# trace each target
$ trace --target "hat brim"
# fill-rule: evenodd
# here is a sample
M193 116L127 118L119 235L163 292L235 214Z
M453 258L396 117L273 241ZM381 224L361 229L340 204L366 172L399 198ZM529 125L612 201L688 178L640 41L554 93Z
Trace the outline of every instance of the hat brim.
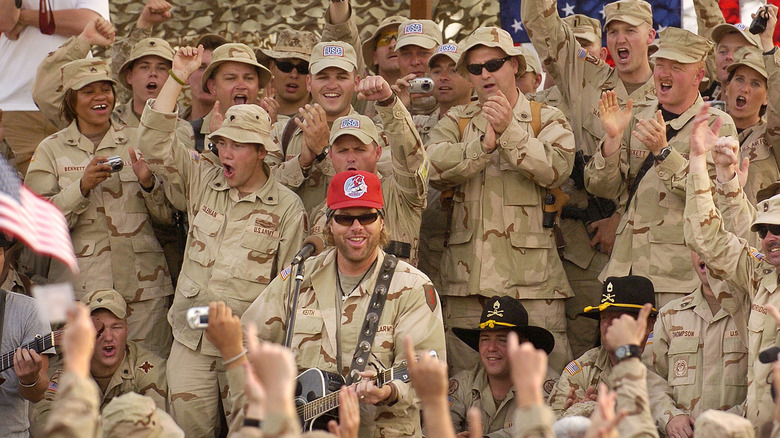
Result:
M207 93L210 92L207 86L207 82L211 77L212 73L222 64L228 62L234 62L246 64L256 67L259 79L259 88L261 89L266 86L271 79L272 75L269 69L263 65L257 62L253 62L249 60L232 58L233 59L225 59L210 63L202 76L201 81L202 90Z
M403 47L411 45L422 47L426 49L432 49L439 45L439 44L435 39L425 35L421 34L422 35L407 36L401 40L397 40L396 47L396 51Z
M327 207L331 210L334 211L341 209L356 207L365 208L374 208L378 210L383 210L383 203L363 200L359 199L350 199L335 203Z
M555 339L551 332L541 327L533 326L526 326L524 327L504 327L500 328L514 331L532 343L536 349L540 349L544 351L549 355L555 347ZM452 328L453 333L466 344L476 351L479 351L479 336L482 331L490 331L491 329L480 330L476 329Z
M441 53L437 53L430 57L428 61L428 65L429 69L433 67L435 60L440 58L441 57L446 57L450 59L457 64L458 60L459 60L459 56L451 52L443 52Z
M117 81L107 76L102 77L91 77L85 78L75 83L67 88L72 90L77 91L89 84L97 82L102 82L104 81L112 83L113 85L117 85Z
M644 23L648 25L647 21L641 18L632 16L623 16L619 17L609 18L605 23L602 29L605 32L609 24L615 21L618 21L626 23L632 26L638 26Z
M400 21L395 22L391 22L377 28L373 34L361 44L361 47L365 64L369 69L373 71L375 66L373 59L376 48L376 40L386 29L397 28L404 21Z
M271 60L286 59L296 59L305 61L309 62L311 55L310 53L306 54L301 52L283 51L279 51L268 49L260 49L256 51L256 55L261 54L263 58L266 62L262 63L264 64ZM260 63L260 56L258 56L258 60Z
M329 67L336 67L343 70L347 72L351 72L356 70L357 68L355 65L341 58L335 57L328 57L331 59L321 59L312 64L310 64L309 69L311 74L317 74Z
M332 136L329 141L332 146L338 138L349 135L355 137L364 144L367 145L373 143L379 143L378 139L375 139L362 130L356 129L351 129L347 130L339 130L336 135Z
M741 62L734 62L727 67L727 72L730 73L738 68L738 67L743 66L752 69L762 76L763 78L768 80L768 73L763 65L759 65Z
M134 62L146 56L156 56L161 58L169 62L173 63L173 57L168 57L163 53L145 53L130 59L129 59L122 65L116 75L121 85L130 90L132 89L130 85L126 79L126 73L128 69L132 66Z
M509 56L515 57L518 61L518 71L515 75L516 78L526 74L527 64L525 57L521 51L513 46L511 49L505 47L496 42L479 42L463 48L463 51L456 65L456 70L465 78L469 81L469 73L466 69L466 64L468 57L468 52L472 49L479 46L494 47L501 49L503 51Z
M214 132L208 135L207 138L210 142L217 137L225 138L239 143L250 144L260 144L267 150L269 150L269 146L274 144L270 137L251 131L232 126L225 127L221 127Z
M581 312L577 315L586 317L595 320L600 320L600 315L602 312L613 311L629 313L639 314L641 308L635 307L625 307L618 305L608 305L604 310L600 310L598 306L596 306L587 311ZM658 315L657 309L653 308L650 313L649 317L650 316L654 317Z
M705 59L692 56L686 51L681 50L677 50L673 48L667 47L658 47L660 48L649 57L653 60L660 58L679 62L685 64L691 64L699 62Z

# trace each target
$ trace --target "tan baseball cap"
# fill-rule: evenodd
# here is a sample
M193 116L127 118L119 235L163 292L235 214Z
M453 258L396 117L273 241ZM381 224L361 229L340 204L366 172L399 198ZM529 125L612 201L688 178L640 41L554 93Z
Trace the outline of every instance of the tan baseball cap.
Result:
M714 27L711 33L711 40L717 45L724 36L730 33L738 33L751 45L757 48L761 49L760 37L749 32L748 28L742 23L733 24L727 23L723 23Z
M116 81L111 77L111 73L109 65L103 59L94 57L94 58L79 59L74 61L69 62L61 67L61 80L64 91L70 89L75 90L79 90L85 86L94 82L108 81L116 85Z
M328 67L336 67L348 72L354 71L358 68L355 50L350 43L338 41L333 41L329 42L321 42L315 45L311 53L310 64L309 69L311 74L316 74Z
M513 56L518 60L519 66L516 76L520 76L526 72L526 61L523 54L514 44L511 36L507 31L497 27L480 27L474 31L460 44L462 47L462 54L457 64L456 68L461 75L467 78L469 77L466 68L466 64L468 60L468 51L477 46L497 47L504 51L508 56Z
M765 224L770 225L780 225L780 195L775 195L758 203L756 207L757 215L751 227L751 231L756 232L759 225Z
M696 418L696 423L694 437L721 438L754 438L755 436L753 425L749 420L738 415L731 413L712 409L708 409Z
M129 58L121 67L117 75L120 83L125 87L129 89L131 88L126 79L126 72L133 64L137 60L145 56L157 56L172 63L175 53L168 42L159 38L145 38L134 45Z
M329 143L332 144L340 137L346 135L351 135L357 138L364 144L374 143L379 144L379 134L373 121L367 116L355 114L341 117L335 120L331 128Z
M398 36L396 44L396 50L409 45L414 45L428 49L432 49L437 46L442 44L442 35L441 31L436 23L430 20L408 20L401 23L398 27Z
M568 24L575 38L582 38L592 43L597 42L601 42L602 36L601 24L598 20L582 14L573 14L562 19Z
M651 55L651 59L663 58L686 64L696 63L704 60L714 45L710 40L695 34L687 30L674 27L669 27L659 32L658 50Z
M383 19L375 31L366 39L361 43L364 60L366 66L371 66L373 71L374 63L373 58L376 48L377 40L382 33L389 28L393 28L397 30L398 26L409 18L401 16L390 16Z
M133 438L137 437L154 438L185 438L184 432L169 415L157 407L154 401L150 398L136 393L131 392L112 399L102 412L102 421L103 435L107 438Z
M432 68L436 59L438 59L441 57L445 57L449 58L457 65L458 61L462 55L462 51L460 46L453 41L450 41L444 44L443 44L438 47L433 55L429 58L428 63L428 67Z
M226 62L235 62L247 64L255 67L258 73L260 88L264 87L271 79L271 72L264 66L257 62L256 56L249 46L241 43L227 43L218 47L213 51L211 61L201 78L201 85L204 92L209 92L207 82L211 77L214 71L222 64Z
M526 62L526 68L525 72L532 72L536 74L542 74L543 72L541 64L536 55L533 51L528 48L524 46L519 46L519 50L522 52Z
M746 66L756 71L766 79L768 79L768 74L764 62L762 52L758 49L752 46L745 46L738 49L734 54L734 61L726 68L729 73L741 66Z
M231 106L226 112L221 127L206 137L212 142L217 137L223 137L239 143L256 144L262 144L268 152L280 149L272 140L270 136L271 128L271 121L269 115L263 108L258 105L252 104L241 104Z
M271 59L298 59L309 62L312 50L320 39L312 32L286 29L278 33L277 37L277 41L273 49L259 49L256 54L259 62L266 63Z
M613 21L621 21L633 26L638 26L643 23L647 23L652 27L653 22L652 7L648 2L641 0L622 0L610 3L604 6L605 22L603 29L606 29L609 24Z
M101 290L96 290L82 297L82 301L89 307L91 313L99 309L104 309L108 310L118 318L123 319L127 316L127 307L125 299L114 289L99 289Z

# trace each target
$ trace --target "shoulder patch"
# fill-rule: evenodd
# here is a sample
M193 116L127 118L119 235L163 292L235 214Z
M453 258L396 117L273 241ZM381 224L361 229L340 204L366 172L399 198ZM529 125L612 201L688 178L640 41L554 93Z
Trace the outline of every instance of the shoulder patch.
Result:
M47 391L51 393L55 393L56 394L58 390L58 383L55 381L50 381L49 385L48 386Z
M543 385L543 389L546 394L551 394L556 382L555 380L550 379L545 381Z
M289 265L288 266L281 271L280 271L279 275L282 279L282 281L286 281L286 280L291 274L292 267L293 266Z
M194 150L191 150L190 153L191 158L194 163L199 163L200 159L200 153Z
M756 260L760 262L763 261L764 257L765 257L763 253L762 253L756 249L750 249L749 251L749 255Z
M437 305L436 292L432 284L426 284L422 286L424 287L426 303L432 312L436 309Z
M31 157L30 162L36 161L35 160L35 159L37 155L38 149L36 148Z
M584 60L587 58L587 50L581 47L580 48L577 55L579 59Z
M448 394L451 395L455 393L459 387L459 385L458 381L454 379L450 379L449 382Z
M454 397L450 396L448 396L448 406L451 407L454 402Z
M566 371L572 376L576 374L582 370L580 365L576 360L571 362L565 367Z
M653 343L653 337L654 335L652 331L648 336L646 341L646 345L645 349L648 345L652 345Z

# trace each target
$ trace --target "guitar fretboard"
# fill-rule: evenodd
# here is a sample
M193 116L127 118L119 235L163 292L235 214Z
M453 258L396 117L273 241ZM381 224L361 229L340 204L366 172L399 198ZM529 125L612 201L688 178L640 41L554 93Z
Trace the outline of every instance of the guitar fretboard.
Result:
M29 350L35 350L38 354L51 348L55 345L55 339L58 339L62 332L63 331L55 331L43 336L39 335L36 335L35 339L28 344L20 346L20 348L25 348ZM13 367L13 357L15 350L5 353L0 356L0 372L4 371L9 368Z

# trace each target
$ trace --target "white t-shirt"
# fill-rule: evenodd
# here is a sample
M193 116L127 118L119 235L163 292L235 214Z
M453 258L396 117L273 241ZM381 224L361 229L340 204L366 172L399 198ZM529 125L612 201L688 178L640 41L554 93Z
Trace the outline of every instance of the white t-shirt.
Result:
M28 26L22 31L18 40L14 41L10 40L3 34L0 38L0 109L7 111L38 111L32 99L32 87L39 64L50 52L54 51L68 39L61 35L44 35L36 27ZM53 10L80 9L91 9L106 18L110 18L108 0L55 0L51 2ZM39 0L23 0L22 9L39 10Z

